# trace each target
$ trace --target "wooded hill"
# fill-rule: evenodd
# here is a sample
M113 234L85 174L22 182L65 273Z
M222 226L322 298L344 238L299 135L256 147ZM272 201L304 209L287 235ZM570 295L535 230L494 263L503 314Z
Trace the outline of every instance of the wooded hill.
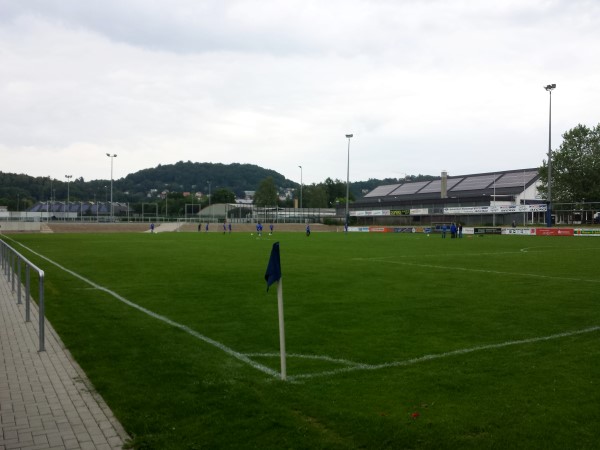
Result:
M288 179L278 172L250 164L234 164L181 162L138 171L123 178L113 180L113 201L118 202L140 202L152 195L157 195L164 191L172 193L201 192L206 195L209 191L209 180L212 193L224 189L232 192L239 198L244 198L244 191L255 191L262 180L271 177L276 187L281 191L288 189L299 189L299 183ZM28 175L0 172L0 205L8 206L9 210L24 210L37 202L52 199L56 201L65 201L68 194L70 201L108 201L110 194L110 179L86 181L82 178L72 178L68 188L66 180L52 180L48 177L33 177ZM375 179L350 183L351 197L358 198L379 185L397 183L398 179L389 178L381 180ZM408 177L411 181L437 178L419 175ZM335 180L336 183L345 183L345 181Z

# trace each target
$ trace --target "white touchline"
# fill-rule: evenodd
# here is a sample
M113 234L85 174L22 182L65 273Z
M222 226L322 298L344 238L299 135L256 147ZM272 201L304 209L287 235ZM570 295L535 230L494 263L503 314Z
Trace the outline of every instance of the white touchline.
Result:
M260 371L274 377L279 378L279 373L267 367L252 360L247 356L232 349L221 343L199 333L185 325L181 324L130 301L113 291L94 282L63 266L43 255L14 240L12 240L32 253L45 260L62 270L81 280L96 289L105 292L120 301L152 317L162 321L187 333L217 348Z
M510 346L520 345L556 339L594 332L600 330L600 326L593 326L581 330L559 333L547 336L510 341L497 344L491 344L462 349L436 354L432 354L406 360L373 365L367 364L359 364L334 370L308 374L303 374L292 376L287 376L289 381L335 375L345 373L361 370L377 370L396 367L407 366L419 363L442 358L470 353L478 351L498 349Z
M368 261L402 265L438 269L471 272L496 274L499 275L512 275L522 277L527 277L548 279L583 282L594 283L600 283L600 279L585 279L569 277L560 277L547 275L524 273L517 273L484 269L480 269L452 266L448 266L433 264L414 263L402 261L393 261L381 258L381 259L372 258Z

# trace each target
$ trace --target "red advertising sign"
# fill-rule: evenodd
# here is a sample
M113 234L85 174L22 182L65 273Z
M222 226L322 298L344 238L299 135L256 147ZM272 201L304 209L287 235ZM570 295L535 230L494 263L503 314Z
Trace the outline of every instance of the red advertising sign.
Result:
M369 232L381 232L386 233L384 232L389 232L393 231L393 229L386 227L369 227Z
M536 236L574 236L574 230L571 228L536 228Z

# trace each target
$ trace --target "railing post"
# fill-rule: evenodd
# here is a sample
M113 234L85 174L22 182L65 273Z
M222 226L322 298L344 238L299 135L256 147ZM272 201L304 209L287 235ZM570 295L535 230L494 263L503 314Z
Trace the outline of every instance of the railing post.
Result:
M17 256L17 300L18 298L17 304L22 304L21 297L21 258Z
M14 267L15 255L12 251L10 257L11 255L9 270L9 280L11 283L11 289L13 293L15 291L14 274Z
M44 291L44 272L40 270L39 273L39 321L39 352L45 351L45 334L44 330L45 314Z
M30 268L29 264L26 264L26 285L25 283L26 289L26 322L30 322Z

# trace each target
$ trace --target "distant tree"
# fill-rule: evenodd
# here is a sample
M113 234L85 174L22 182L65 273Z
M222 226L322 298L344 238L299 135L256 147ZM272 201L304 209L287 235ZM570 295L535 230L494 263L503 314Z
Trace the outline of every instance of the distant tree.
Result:
M346 195L346 183L341 181L337 179L335 181L330 178L327 178L324 183L327 194L327 201L329 206L331 207L337 203L345 201ZM355 197L351 189L350 190L349 200L354 201Z
M304 186L304 191L303 206L309 208L328 208L328 200L326 187L323 183Z
M211 203L235 203L235 195L232 191L222 188L212 193Z
M551 190L553 202L579 202L584 200L593 201L600 201L600 124L591 129L584 125L580 124L563 134L563 141L558 149L552 153L552 181ZM545 159L539 170L541 185L538 190L547 199L548 183L548 169L547 162Z
M261 181L259 187L255 192L254 199L254 204L260 206L274 206L278 205L278 192L272 177L267 177Z
M170 216L180 216L184 214L186 200L181 193L177 192L168 192L164 201L165 202L159 202L159 209L161 213Z

